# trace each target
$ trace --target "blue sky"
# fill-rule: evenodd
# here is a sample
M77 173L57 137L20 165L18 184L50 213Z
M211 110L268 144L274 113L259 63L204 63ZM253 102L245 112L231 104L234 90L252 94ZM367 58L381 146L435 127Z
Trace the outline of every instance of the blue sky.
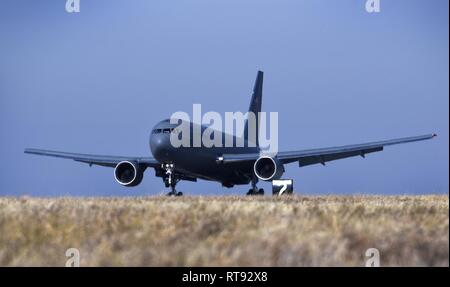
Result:
M241 1L237 0L151 1L81 0L81 12L73 15L65 12L65 0L32 1L3 0L0 9L0 150L3 165L0 175L0 195L62 196L67 195L154 195L164 191L162 180L154 177L152 169L147 171L142 184L134 188L121 187L115 182L112 169L85 165L71 161L22 154L25 146L86 153L149 156L148 138L153 124L177 111L191 112L193 103L202 103L202 109L221 112L247 110L257 69L265 71L263 111L279 111L279 150L291 150L349 144L436 132L439 136L431 141L388 147L383 152L368 155L366 159L354 158L299 169L296 164L287 165L285 177L294 179L296 191L301 194L403 194L448 193L449 150L449 30L449 0L381 0L381 13L370 14L365 11L365 0ZM188 194L244 194L249 187L222 188L218 183L201 182L195 183L181 182L178 188ZM268 182L261 187L270 190Z

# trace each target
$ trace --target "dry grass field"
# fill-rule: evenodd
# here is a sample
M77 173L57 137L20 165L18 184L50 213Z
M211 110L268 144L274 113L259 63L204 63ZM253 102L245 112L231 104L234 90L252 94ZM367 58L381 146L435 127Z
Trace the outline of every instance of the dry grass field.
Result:
M438 196L325 196L310 197L298 196L281 198L263 197L190 197L176 198L156 197L122 198L0 198L0 266L65 266L65 250L72 247L80 250L80 266L365 266L365 250L375 246L380 252L380 266L449 266L449 199L448 195Z

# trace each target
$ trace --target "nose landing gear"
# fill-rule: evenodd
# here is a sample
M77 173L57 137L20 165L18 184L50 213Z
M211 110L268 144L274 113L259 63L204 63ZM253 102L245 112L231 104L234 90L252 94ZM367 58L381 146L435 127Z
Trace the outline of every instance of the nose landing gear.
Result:
M177 192L175 188L177 183L178 183L179 179L174 173L174 164L171 163L161 164L162 169L166 170L165 171L165 175L163 178L166 187L170 187L171 191L166 195L168 196L181 196L184 194L181 192Z
M264 195L264 189L258 189L256 185L258 181L259 180L255 177L253 177L251 183L252 184L252 188L250 189L249 190L246 195L249 196L260 195Z

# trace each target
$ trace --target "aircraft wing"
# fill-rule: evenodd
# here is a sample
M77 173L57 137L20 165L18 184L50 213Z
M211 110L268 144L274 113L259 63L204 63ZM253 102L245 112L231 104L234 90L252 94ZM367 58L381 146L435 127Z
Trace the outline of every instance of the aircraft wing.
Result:
M160 163L153 158L149 157L134 157L116 156L98 155L84 154L63 152L47 150L37 149L25 149L24 153L32 154L70 159L80 162L86 163L90 165L97 165L111 167L115 167L119 162L123 161L127 161L134 162L141 165L145 165L147 167L159 167Z
M279 152L276 157L284 164L298 161L300 167L320 163L324 165L326 162L355 156L360 156L364 157L366 154L374 152L382 151L385 146L431 139L437 135L435 134L430 134L426 135L416 136L367 143L334 147L313 149L295 151ZM253 161L259 158L260 154L256 153L250 154L225 154L217 159L217 163L232 163L248 161Z

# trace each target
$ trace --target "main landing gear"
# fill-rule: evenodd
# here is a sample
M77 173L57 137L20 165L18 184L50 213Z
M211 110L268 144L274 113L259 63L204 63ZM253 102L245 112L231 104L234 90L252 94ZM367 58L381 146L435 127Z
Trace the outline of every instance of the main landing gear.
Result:
M175 187L179 180L174 173L174 164L170 163L166 163L168 164L162 164L162 169L165 170L165 176L163 179L166 187L170 187L171 191L166 195L168 196L181 196L184 194L181 192L177 192L175 188Z
M258 181L256 177L253 177L251 182L252 186L251 190L250 188L246 195L249 196L260 195L264 195L264 189L258 189L256 185Z

